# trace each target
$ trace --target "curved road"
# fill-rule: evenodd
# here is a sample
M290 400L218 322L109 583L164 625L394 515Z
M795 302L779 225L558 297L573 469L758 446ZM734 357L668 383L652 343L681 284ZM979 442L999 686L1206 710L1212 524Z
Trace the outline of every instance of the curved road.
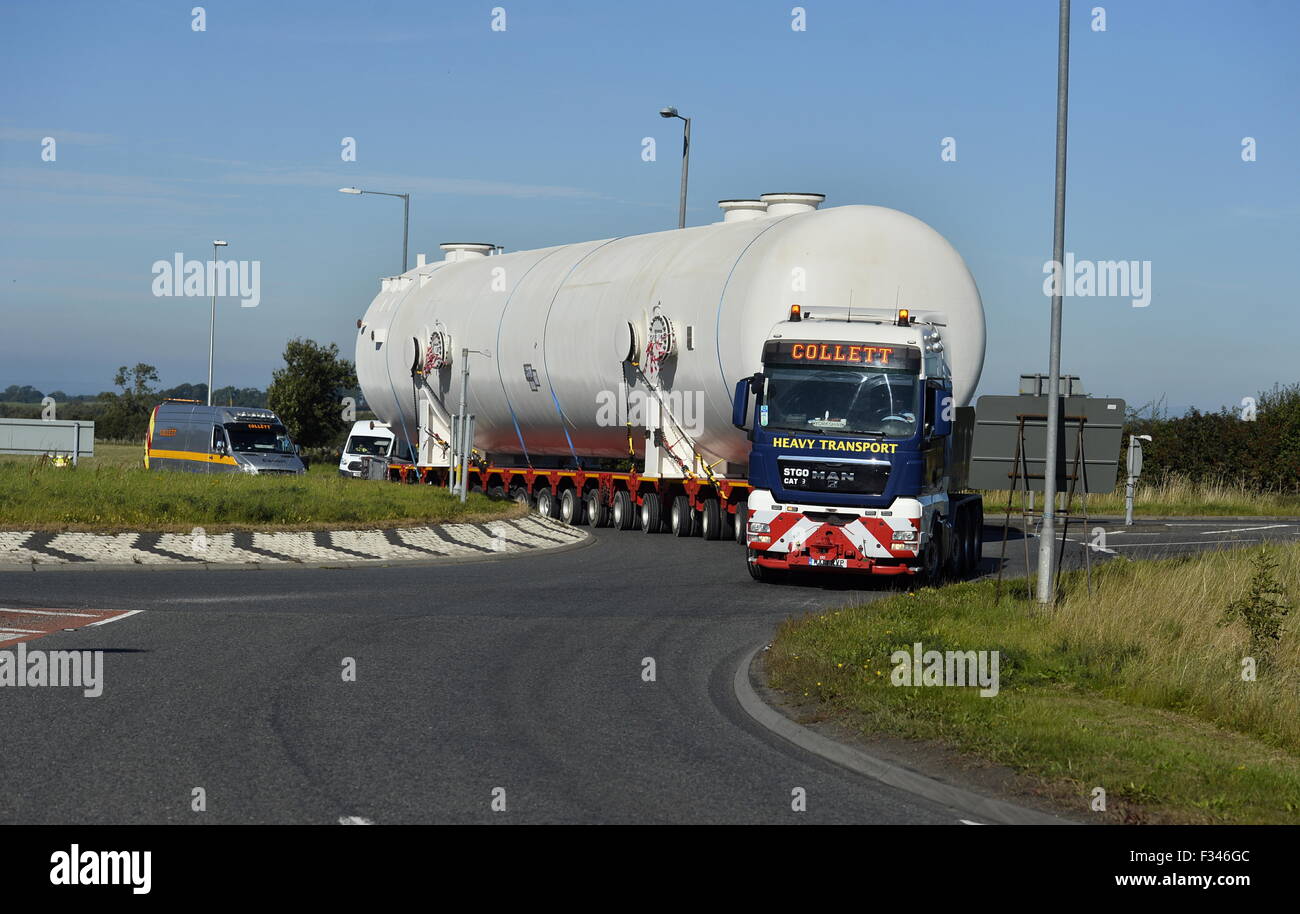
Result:
M516 557L488 563L362 568L44 570L0 573L0 607L144 611L100 626L62 632L30 642L29 649L103 649L104 695L93 699L72 688L0 688L0 823L333 823L349 816L375 822L728 822L956 823L963 813L880 784L808 754L752 722L733 697L735 665L791 614L881 596L884 584L765 586L749 581L737 544L597 530L591 545L560 553ZM791 791L807 791L807 812L791 812ZM1015 575L1024 547L1011 543L1008 572ZM657 681L642 681L642 660L655 659ZM356 682L343 681L345 657L355 660ZM492 811L494 789L504 789L505 812ZM196 787L204 790L206 811L191 809ZM988 543L986 569L1000 544Z

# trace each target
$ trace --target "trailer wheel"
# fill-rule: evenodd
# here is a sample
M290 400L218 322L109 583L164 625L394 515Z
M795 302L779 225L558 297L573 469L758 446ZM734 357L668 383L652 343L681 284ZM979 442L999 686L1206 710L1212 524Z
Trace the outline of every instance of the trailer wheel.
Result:
M500 485L495 485L488 488L487 494L489 498L498 500L506 498L505 488Z
M557 518L559 515L559 507L558 502L554 495L549 488L543 488L538 491L536 498L536 510L539 515L550 518Z
M720 507L718 499L713 497L703 499L703 507L700 520L702 538L709 540L717 540L722 538L722 519L720 515Z
M647 492L642 498L640 513L640 524L642 532L648 534L662 532L662 515L660 498L657 492Z
M671 531L674 536L681 537L689 537L695 534L695 513L691 507L689 497L680 493L673 498L671 509Z
M610 527L610 508L602 502L599 489L593 488L588 491L585 497L587 519L589 524L594 527Z
M574 526L583 525L585 521L583 514L583 503L574 488L566 488L561 492L559 500L559 515L562 522L568 525Z
M633 530L636 525L636 516L632 496L628 491L620 489L614 495L612 515L613 526L620 530Z
M515 486L510 491L510 498L517 503L522 505L531 506L531 499L527 489L522 486Z

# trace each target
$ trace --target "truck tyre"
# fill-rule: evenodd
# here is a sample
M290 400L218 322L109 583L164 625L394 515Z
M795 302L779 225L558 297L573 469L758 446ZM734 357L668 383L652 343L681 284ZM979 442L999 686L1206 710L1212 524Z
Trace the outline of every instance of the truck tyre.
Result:
M733 530L736 542L742 545L747 545L747 533L748 511L746 504L742 503L736 505L736 510L733 519Z
M551 518L557 518L559 515L559 507L558 502L554 495L549 488L542 488L537 492L535 507L537 513L541 516Z
M935 518L930 525L930 534L921 554L921 564L920 583L924 586L938 586L943 569L942 552L942 526Z
M945 545L948 549L948 554L942 559L942 573L945 578L955 579L960 577L963 573L967 548L965 528L966 528L968 510L958 509L951 518L951 526L944 526Z
M563 490L559 498L559 515L562 522L568 525L575 526L583 525L585 521L583 503L576 490L570 487Z
M643 497L640 512L641 529L643 533L649 534L662 532L662 516L660 499L657 492L647 492Z
M761 566L755 561L756 551L751 549L747 549L747 568L752 579L764 583L782 583L786 577L786 572L771 569Z
M674 497L671 508L671 531L675 537L689 537L695 534L695 513L691 507L689 497L683 494L679 494Z
M589 524L594 527L610 527L610 507L603 503L599 488L591 488L587 493L584 499L586 506L586 513Z
M633 530L636 525L636 515L631 494L625 490L618 490L614 496L612 515L613 526L620 530Z
M510 490L510 496L512 500L519 504L527 506L531 505L531 499L527 489L522 486L516 486Z
M971 562L970 573L977 576L980 572L982 566L983 534L983 513L982 502L977 502L972 506L971 515Z
M719 501L714 497L708 497L703 500L703 507L700 518L701 534L705 540L718 540L722 538L722 520Z

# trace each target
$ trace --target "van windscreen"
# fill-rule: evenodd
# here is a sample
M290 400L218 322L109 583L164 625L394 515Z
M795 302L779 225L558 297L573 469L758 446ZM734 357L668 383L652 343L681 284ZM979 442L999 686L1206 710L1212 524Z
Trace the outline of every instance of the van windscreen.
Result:
M390 446L393 439L384 437L357 435L352 435L345 448L345 452L350 454L376 456L388 456Z
M246 423L227 423L225 427L233 450L246 453L263 453L294 454L294 446L283 424L248 422Z

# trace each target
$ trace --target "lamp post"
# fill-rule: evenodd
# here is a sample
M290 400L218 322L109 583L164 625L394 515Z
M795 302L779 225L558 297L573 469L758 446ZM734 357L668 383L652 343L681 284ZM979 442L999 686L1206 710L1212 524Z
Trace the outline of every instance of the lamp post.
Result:
M345 187L338 190L342 193L356 195L367 194L388 196L401 198L404 202L404 215L402 269L402 274L408 270L409 209L410 194L371 191L352 187Z
M213 269L209 275L214 278L211 301L209 351L207 382L207 405L212 406L213 390L213 369L215 321L216 287L215 279L216 273L217 248L229 245L225 240L216 240L212 242L214 251L213 258Z
M1054 546L1057 485L1058 439L1060 431L1060 363L1063 283L1068 280L1064 273L1064 238L1068 101L1070 0L1060 0L1058 34L1058 73L1053 258L1057 281L1052 295L1049 355L1049 379L1044 478L1044 502L1037 565L1037 602L1041 604L1053 603L1055 599L1055 555Z
M678 228L684 228L686 223L686 211L691 127L691 119L680 115L675 107L667 107L660 110L660 116L666 119L678 118L684 121L682 171L681 176L679 202L679 215Z

